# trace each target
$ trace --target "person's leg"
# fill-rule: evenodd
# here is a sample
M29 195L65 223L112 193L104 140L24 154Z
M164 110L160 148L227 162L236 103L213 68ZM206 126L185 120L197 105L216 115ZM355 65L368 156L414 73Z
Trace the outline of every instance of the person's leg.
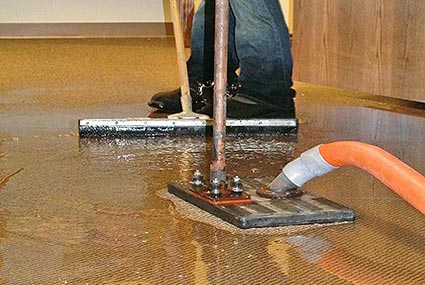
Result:
M190 81L205 82L213 80L214 58L214 9L215 11L214 1L208 0L202 0L200 5L194 16L191 38L191 55L187 64Z
M239 59L240 71L239 81L242 87L241 92L246 94L246 96L256 102L272 105L283 110L293 111L293 97L296 93L291 89L292 83L292 72L293 64L290 46L290 36L278 0L230 0L231 8L236 18L235 31L235 38L237 55Z
M191 55L188 61L188 73L191 81L206 82L214 80L214 50L215 28L215 0L203 0L195 14L192 28L191 43ZM229 82L233 82L236 76L235 72L239 66L235 45L235 17L231 11L229 14L229 38L228 75Z

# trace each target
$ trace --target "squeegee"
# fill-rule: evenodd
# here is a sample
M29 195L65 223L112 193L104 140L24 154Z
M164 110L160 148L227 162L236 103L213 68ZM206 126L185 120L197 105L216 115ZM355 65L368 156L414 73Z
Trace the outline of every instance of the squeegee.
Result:
M168 182L168 192L240 228L269 227L323 223L329 223L353 221L355 217L354 211L324 198L313 195L299 188L289 180L279 179L279 184L267 178L247 179L242 180L238 175L229 179L226 173L225 144L226 132L226 104L225 95L227 71L227 60L229 13L229 0L216 0L215 31L215 73L213 143L213 160L210 165L209 177L205 179L203 174L199 170L195 170L191 181Z
M181 136L187 135L194 136L211 134L214 123L214 120L205 115L192 112L192 100L190 93L185 51L183 28L179 15L178 0L171 0L170 3L175 39L177 54L178 72L181 91L181 97L182 113L172 114L165 118L106 118L84 119L79 119L79 133L80 137L135 137L173 135ZM226 125L229 133L236 133L285 134L296 134L298 125L297 120L292 118L284 119L231 119L227 120ZM221 80L226 79L219 76L216 80Z
M172 114L167 117L173 119L209 119L209 116L201 114L195 113L192 110L192 99L190 93L188 74L186 60L185 48L183 31L183 27L180 19L178 7L177 0L171 0L170 3L175 39L177 55L178 69L181 92L181 96L180 99L182 107L182 113Z

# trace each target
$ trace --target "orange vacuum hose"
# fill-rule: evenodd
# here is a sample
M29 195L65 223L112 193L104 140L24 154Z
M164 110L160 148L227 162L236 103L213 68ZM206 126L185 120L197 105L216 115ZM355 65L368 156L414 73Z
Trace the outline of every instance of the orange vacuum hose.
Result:
M371 174L399 195L418 210L425 215L425 177L394 156L390 154L378 147L364 143L349 141L343 141L320 145L319 151L324 160L331 165L335 167L344 166L355 166L364 170Z

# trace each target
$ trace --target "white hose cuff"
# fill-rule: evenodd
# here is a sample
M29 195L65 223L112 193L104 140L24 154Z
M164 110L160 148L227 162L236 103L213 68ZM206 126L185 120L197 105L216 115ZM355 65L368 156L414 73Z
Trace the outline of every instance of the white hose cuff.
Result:
M321 176L330 172L338 168L331 165L324 160L319 151L320 144L318 146L306 151L300 155L300 157L292 161L285 166L282 171L287 177L290 181L299 187L315 177Z

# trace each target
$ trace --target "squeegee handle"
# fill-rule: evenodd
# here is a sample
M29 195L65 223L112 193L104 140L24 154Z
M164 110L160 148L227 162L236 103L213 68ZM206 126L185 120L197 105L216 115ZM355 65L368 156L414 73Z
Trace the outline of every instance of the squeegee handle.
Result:
M192 112L192 102L190 94L188 74L187 69L185 48L183 31L182 24L179 17L178 0L171 0L170 3L174 32L177 54L177 58L179 77L181 92L181 101L183 112Z

